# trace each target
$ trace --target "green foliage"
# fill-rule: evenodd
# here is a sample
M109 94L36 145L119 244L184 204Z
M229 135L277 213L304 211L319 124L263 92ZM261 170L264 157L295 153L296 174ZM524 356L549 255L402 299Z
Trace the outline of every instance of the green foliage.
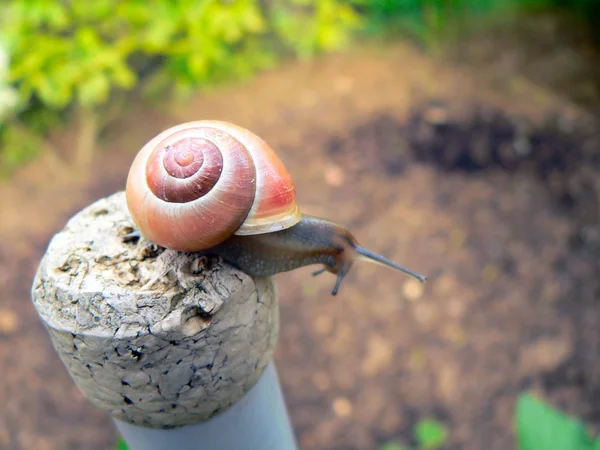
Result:
M128 450L128 447L125 441L119 436L113 450Z
M418 421L414 429L414 435L417 445L416 450L440 450L448 438L448 431L446 426L436 419L427 417ZM411 450L410 448L397 441L390 441L381 446L378 450Z
M524 394L519 397L517 404L516 422L519 450L600 450L600 438L593 440L587 432L583 423L577 419L571 418L552 408L528 394Z
M441 40L457 34L467 24L479 23L480 19L495 16L533 9L560 9L573 12L588 20L593 27L600 23L600 2L596 0L375 0L371 1L363 0L353 0L364 18L365 24L365 32L370 35L382 35L389 36L406 35L415 38L417 42L430 46L434 46Z
M363 8L364 13L368 18L366 32L373 35L386 34L407 34L415 38L420 42L429 43L439 38L441 34L449 31L456 23L458 19L464 18L504 7L509 0L378 0L364 3Z
M339 0L272 1L265 9L258 0L233 1L213 0L194 1L140 0L73 0L62 2L50 0L7 0L0 9L0 33L6 42L12 58L9 81L17 87L22 102L26 103L36 96L48 108L61 109L74 102L88 108L105 103L113 90L128 90L136 85L140 72L152 69L155 75L172 81L178 90L185 91L230 77L238 79L273 63L277 55L269 40L274 37L283 42L285 47L302 55L339 47L359 24L358 16L351 7Z
M440 422L431 418L425 418L418 422L415 428L415 437L419 445L419 448L423 450L436 450L442 447L446 440L447 440L448 434L447 428Z
M144 81L144 92L162 92L171 87L176 95L185 95L200 87L206 87L227 79L242 79L261 69L272 66L280 56L288 52L302 56L311 56L317 52L341 47L360 25L359 17L352 7L341 0L274 0L267 2L259 0L67 0L59 2L52 0L4 0L0 5L0 42L4 43L4 53L0 53L0 162L4 168L28 157L19 147L13 147L9 129L16 120L31 126L30 118L16 113L38 109L63 114L73 110L99 111L115 93L121 93L139 86ZM33 124L36 132L45 133L42 124ZM11 62L7 70L3 60L6 52Z
M357 29L378 33L389 28L401 29L425 39L442 31L458 17L524 5L569 5L584 13L594 7L596 0L578 0L570 3L565 0L351 0L274 0L267 2L256 0L203 0L197 1L171 0L71 0L60 2L52 0L5 0L0 7L0 38L5 42L12 62L7 80L17 88L21 104L27 104L36 96L47 108L62 109L73 102L86 106L104 104L113 90L127 90L136 86L140 74L149 70L167 86L172 81L178 91L187 92L192 88L213 84L223 79L245 77L276 62L280 50L289 50L302 57L309 57L320 51L340 48Z
M301 57L309 57L321 50L332 50L345 44L350 36L347 30L356 30L361 24L360 18L353 8L337 0L292 0L290 1L279 1L273 2L272 16L274 29L284 42L293 49ZM314 4L314 10L306 9Z
M25 126L42 137L53 124L42 116L47 115L63 120L72 111L101 111L114 95L140 87L143 94L162 94L168 89L178 96L185 96L197 89L211 86L222 81L244 79L259 70L273 66L283 55L290 54L303 58L342 47L355 35L407 34L432 47L444 36L460 28L457 24L478 15L526 6L552 6L569 8L600 21L600 2L595 0L246 0L63 0L3 0L0 4L0 172L30 157L31 151L14 144L15 132L8 129L14 126Z
M9 63L7 51L4 47L0 45L0 124L12 114L17 105L17 95L16 91L8 82L8 67Z

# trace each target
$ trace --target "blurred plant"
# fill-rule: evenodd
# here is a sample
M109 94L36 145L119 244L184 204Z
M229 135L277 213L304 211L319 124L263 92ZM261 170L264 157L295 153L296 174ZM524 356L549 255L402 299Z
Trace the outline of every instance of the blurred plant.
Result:
M519 450L600 450L600 438L592 439L581 421L565 415L529 394L522 394L517 400L516 425Z
M17 101L18 99L16 91L13 87L8 84L8 55L5 48L0 44L0 127L10 115L13 113L17 105Z
M128 446L121 436L119 436L115 445L113 448L113 450L128 450Z
M184 98L196 89L209 87L228 79L239 80L272 66L285 54L308 58L319 52L340 48L355 35L409 34L433 50L445 38L459 30L461 21L473 19L473 15L534 6L567 7L589 17L600 17L599 2L595 0L237 0L63 0L4 0L0 5L0 41L4 43L0 64L4 72L0 77L0 174L29 157L41 146L59 164L58 154L43 137L72 114L76 116L80 131L76 148L75 163L89 164L97 135L125 106L126 93L136 88L147 98L171 92L178 98Z
M530 394L526 393L518 397L516 407L516 429L518 446L518 450L600 450L600 437L592 438L582 421L568 416L553 408ZM443 424L434 419L426 418L419 421L415 427L414 432L418 450L434 450L441 449L447 439L448 432ZM410 450L413 448L396 441L392 441L381 446L378 450Z
M423 418L416 423L414 430L414 436L417 446L413 449L418 450L437 450L441 449L447 440L448 436L448 431L445 425L436 419L430 418ZM411 450L411 447L406 446L399 442L395 441L391 441L380 447L379 450Z
M431 418L425 418L418 422L415 428L415 437L419 445L419 449L424 450L436 450L442 447L446 440L447 440L448 434L447 428L440 422Z
M288 46L294 50L297 55L304 58L312 56L317 52L323 50L332 50L340 47L347 42L350 36L349 31L357 30L362 24L360 17L352 7L338 0L281 0L272 2L272 17L274 30Z
M257 0L204 0L192 2L181 0L71 0L59 2L51 0L5 0L0 7L0 37L4 40L11 59L7 79L24 112L36 110L52 111L54 116L75 113L81 126L76 161L88 163L97 133L112 117L107 105L142 82L145 94L160 93L171 88L176 95L185 96L199 87L207 87L224 80L245 78L260 69L272 66L281 55L289 51L301 56L310 56L321 50L329 50L340 47L360 24L359 17L349 4L341 0L275 0L268 2ZM0 137L0 157L3 163L16 158L6 152L19 152L11 145L10 128L16 126L22 131L28 129L39 135L49 131L43 114L21 114L12 120L5 120ZM120 107L112 108L118 114Z
M600 2L596 0L371 0L353 0L352 2L364 18L365 24L365 32L369 35L395 37L399 35L412 37L415 41L431 50L436 50L442 42L459 35L468 26L472 26L492 17L499 17L533 9L555 9L573 12L589 21L594 31L600 23Z
M0 146L3 144L17 144L14 139L15 132L18 131L13 127L7 128L6 124L10 122L15 117L18 112L19 102L18 94L15 88L9 84L8 79L9 58L5 47L0 44ZM32 153L30 146L24 145L17 151L7 152L5 155L0 152L0 176L7 166L15 166L30 157Z
M368 19L365 29L366 33L372 35L381 35L394 37L399 34L410 36L431 49L436 47L441 37L451 33L458 28L456 23L461 20L504 7L508 4L516 4L521 0L378 0L371 2L357 1L359 8Z

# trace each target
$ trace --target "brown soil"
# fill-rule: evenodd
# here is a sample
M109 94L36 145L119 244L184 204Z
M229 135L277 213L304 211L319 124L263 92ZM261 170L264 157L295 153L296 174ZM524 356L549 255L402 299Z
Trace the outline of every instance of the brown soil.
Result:
M357 264L335 298L328 295L333 283L332 276L310 277L311 267L278 276L282 321L281 337L276 359L295 430L302 449L372 449L393 438L411 444L413 424L425 416L435 417L450 427L449 449L514 449L513 415L516 396L525 389L533 389L564 410L595 422L600 421L597 348L599 340L596 269L600 232L597 227L598 125L574 102L530 82L511 66L500 84L498 74L429 58L405 46L368 48L307 63L295 63L262 75L246 85L224 88L173 107L134 105L103 136L93 170L79 176L51 171L43 158L23 168L7 183L1 185L0 308L0 449L106 449L115 438L111 420L90 405L75 388L53 350L29 300L29 287L37 264L51 235L62 227L71 214L97 198L122 189L131 158L144 142L168 125L199 118L224 119L250 128L276 148L294 177L302 211L331 218L349 227L364 245L430 276L424 287L395 272L366 264ZM69 146L70 136L65 132L56 142ZM319 315L304 305L319 302Z

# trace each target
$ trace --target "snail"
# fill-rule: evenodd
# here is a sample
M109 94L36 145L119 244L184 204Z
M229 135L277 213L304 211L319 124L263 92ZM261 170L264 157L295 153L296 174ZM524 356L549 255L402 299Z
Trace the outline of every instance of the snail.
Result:
M426 277L362 247L348 230L330 221L300 213L296 201L294 184L282 162L266 142L248 130L226 122L216 121L194 121L167 129L147 143L135 157L127 179L126 202L138 234L157 245L179 251L198 252L211 256L218 256L251 276L268 276L313 264L322 264L323 268L312 274L316 275L329 271L337 276L331 294L336 295L344 278L356 260L361 259L391 267L423 281Z

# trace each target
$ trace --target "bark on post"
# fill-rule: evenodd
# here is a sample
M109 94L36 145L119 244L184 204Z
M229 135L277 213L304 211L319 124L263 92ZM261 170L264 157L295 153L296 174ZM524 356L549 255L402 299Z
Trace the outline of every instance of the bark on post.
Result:
M32 291L33 302L50 335L55 348L74 381L91 402L134 429L139 426L164 430L205 421L231 408L256 385L272 358L278 335L278 305L271 278L252 278L230 266L205 257L158 248L145 240L126 242L121 237L134 229L126 207L124 193L120 192L97 202L75 215L51 241L34 280Z

